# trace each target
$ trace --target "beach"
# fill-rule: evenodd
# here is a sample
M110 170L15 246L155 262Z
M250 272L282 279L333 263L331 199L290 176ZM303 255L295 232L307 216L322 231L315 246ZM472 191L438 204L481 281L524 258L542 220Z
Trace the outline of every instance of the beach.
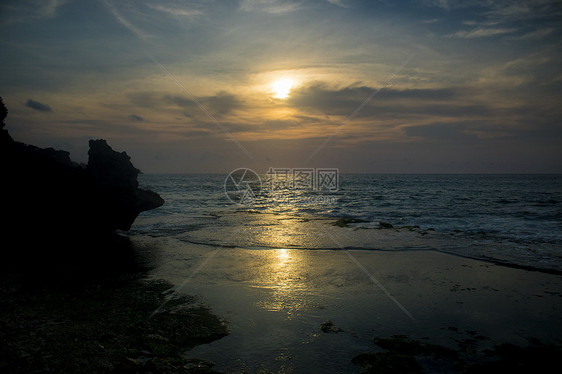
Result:
M273 373L365 373L376 372L407 373L461 373L524 370L540 371L556 361L561 351L562 321L562 285L560 274L514 267L429 249L360 250L355 249L247 248L193 243L170 236L133 235L127 242L131 253L114 266L122 270L91 280L93 268L84 279L77 279L78 269L67 272L58 268L58 279L53 278L54 268L45 269L46 273L25 274L11 282L2 279L2 347L0 365L8 372L68 371L90 373L98 372ZM410 229L392 230L378 230L375 235L392 237ZM352 228L323 223L337 230L353 232Z
M429 250L391 252L350 250L248 249L218 247L188 244L168 238L151 240L159 242L163 257L169 259L151 272L151 276L164 279L177 286L175 292L195 296L228 322L230 334L212 343L198 346L187 352L187 357L207 359L215 363L214 369L222 372L251 373L362 372L364 368L351 362L357 355L382 351L373 339L400 337L447 348L457 352L465 366L453 368L451 361L437 361L437 368L446 372L462 372L470 366L495 359L485 353L506 342L524 348L535 342L559 344L562 333L562 283L559 275L507 267ZM430 359L425 364L430 373L437 370Z

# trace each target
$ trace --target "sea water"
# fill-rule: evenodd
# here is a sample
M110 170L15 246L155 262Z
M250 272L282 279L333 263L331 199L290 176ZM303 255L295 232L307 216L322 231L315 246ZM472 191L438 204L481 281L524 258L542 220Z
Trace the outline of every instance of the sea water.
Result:
M201 244L262 248L283 247L305 249L321 249L356 248L370 250L407 249L434 249L469 257L499 261L510 264L562 271L562 175L410 175L340 174L336 188L321 191L287 185L274 191L267 189L266 176L262 175L262 186L250 200L233 200L228 190L227 175L215 174L174 175L140 175L140 186L157 192L167 201L161 208L143 213L137 219L131 232L135 235L169 236ZM392 230L383 232L393 243L387 245L381 236L381 222L392 225ZM272 237L277 229L276 240L263 240L268 236ZM339 220L342 225L332 225Z

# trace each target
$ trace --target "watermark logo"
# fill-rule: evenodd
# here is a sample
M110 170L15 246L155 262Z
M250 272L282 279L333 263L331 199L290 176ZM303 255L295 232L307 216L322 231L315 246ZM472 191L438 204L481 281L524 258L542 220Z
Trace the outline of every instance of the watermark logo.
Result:
M324 191L329 192L337 192L339 188L339 170L335 168L270 168L266 174L268 185L271 191L286 189L299 190L307 190L320 192Z
M339 190L339 170L335 168L270 168L263 176L265 180L263 184L259 175L253 170L246 168L240 168L231 172L226 179L224 187L226 195L231 202L239 204L253 204L261 193L265 191L265 197L269 203L292 202L323 204L335 204L337 200L336 195L331 195ZM304 198L300 192L312 193Z
M231 202L239 204L250 204L254 202L261 191L262 187L262 183L258 174L253 170L246 168L238 168L229 173L225 181L224 186L225 194Z

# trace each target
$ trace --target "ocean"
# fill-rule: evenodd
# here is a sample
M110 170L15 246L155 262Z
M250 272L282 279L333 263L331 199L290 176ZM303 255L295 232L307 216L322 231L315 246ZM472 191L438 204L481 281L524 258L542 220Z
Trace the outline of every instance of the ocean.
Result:
M437 175L345 174L337 175L337 184L323 189L289 180L281 180L278 169L276 175L258 175L254 181L247 175L234 175L234 179L246 178L245 186L253 191L251 198L243 198L233 190L232 179L223 174L157 175L144 174L139 176L140 187L157 191L167 202L161 208L141 213L129 234L157 237L173 237L181 241L216 246L251 248L344 249L385 250L435 250L472 258L549 271L562 271L562 175Z

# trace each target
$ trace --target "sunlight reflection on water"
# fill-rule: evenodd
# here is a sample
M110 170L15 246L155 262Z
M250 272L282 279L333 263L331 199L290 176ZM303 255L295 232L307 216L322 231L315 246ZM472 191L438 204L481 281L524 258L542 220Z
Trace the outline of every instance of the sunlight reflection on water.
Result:
M304 269L310 265L298 250L282 249L277 249L273 258L277 261L272 261L267 265L267 269L261 273L264 276L255 280L253 287L256 287L268 290L267 296L257 302L257 306L263 310L275 312L284 312L288 319L299 315L299 313L311 309L314 305L308 297L310 287L302 275L306 273Z

